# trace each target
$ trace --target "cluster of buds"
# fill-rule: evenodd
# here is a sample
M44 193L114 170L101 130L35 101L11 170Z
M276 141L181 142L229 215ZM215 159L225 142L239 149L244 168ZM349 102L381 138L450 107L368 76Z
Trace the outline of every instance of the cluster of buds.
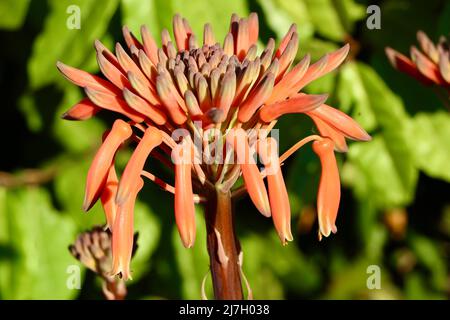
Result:
M112 252L111 247L111 233L103 228L97 226L88 231L79 234L74 244L70 245L69 248L70 253L86 267L99 276L103 281L102 289L105 296L108 300L123 300L127 294L127 291L125 283L123 279L119 279L111 275ZM134 250L137 249L135 245Z
M144 25L141 29L142 43L124 26L123 32L128 52L118 43L114 54L99 42L95 42L98 63L105 79L60 63L56 65L67 79L84 89L87 97L73 106L63 117L72 120L87 120L101 110L109 110L128 120L117 119L106 134L88 172L84 209L88 210L100 199L106 214L107 224L112 232L113 274L121 274L125 279L130 277L129 264L133 242L133 209L136 197L143 185L142 177L146 177L174 195L175 220L184 246L192 247L196 236L195 203L208 201L210 189L230 193L239 177L243 177L245 188L256 207L265 217L272 217L278 234L283 244L291 240L289 199L280 167L289 156L308 142L313 142L313 150L320 158L322 171L318 195L319 233L325 237L336 231L335 223L340 197L340 181L334 151L346 152L347 148L345 138L366 141L371 138L351 117L325 104L328 95L310 95L300 92L307 84L338 67L347 56L349 49L347 45L312 64L308 54L294 66L298 48L298 34L293 24L276 49L274 40L270 39L265 49L258 55L258 16L253 12L247 19L232 14L230 28L222 44L217 42L210 23L205 25L201 46L186 20L178 15L173 18L173 41L167 29L162 31L162 45L160 49ZM279 157L277 142L270 134L280 116L291 113L308 115L321 133L304 138ZM115 154L125 141L137 142L136 147L123 172L119 182L114 164ZM158 160L174 172L174 186L143 169L148 158ZM262 171L253 157L259 154L264 167ZM267 176L267 188L263 181Z
M386 48L386 53L393 67L400 71L405 73L416 79L425 85L436 85L444 88L450 91L450 53L449 42L447 38L443 36L441 36L438 43L434 44L423 31L417 31L417 38L422 52L415 46L411 46L410 53L411 59L389 47Z

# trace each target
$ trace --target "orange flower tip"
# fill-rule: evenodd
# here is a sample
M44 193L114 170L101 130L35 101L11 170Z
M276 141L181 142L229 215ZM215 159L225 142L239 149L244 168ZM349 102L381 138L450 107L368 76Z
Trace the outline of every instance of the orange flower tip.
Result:
M266 217L269 218L271 217L271 212L270 205L267 201L267 203L264 203L262 207L259 208L261 214Z
M82 208L82 209L84 212L88 212L89 211L91 207L91 203L88 200L86 195L83 203Z
M280 234L279 237L283 246L290 244L288 243L293 241L293 237L292 234L288 233L289 234Z

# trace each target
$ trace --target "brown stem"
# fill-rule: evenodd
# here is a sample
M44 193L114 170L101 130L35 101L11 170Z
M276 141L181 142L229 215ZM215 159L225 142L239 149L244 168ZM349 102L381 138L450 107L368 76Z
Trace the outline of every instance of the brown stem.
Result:
M206 219L207 233L207 245L210 258L210 266L212 277L215 298L219 300L239 300L243 299L243 294L240 273L240 267L238 263L238 257L240 250L240 246L235 234L234 228L231 197L231 193L222 191L217 188L210 193L207 199L205 215Z

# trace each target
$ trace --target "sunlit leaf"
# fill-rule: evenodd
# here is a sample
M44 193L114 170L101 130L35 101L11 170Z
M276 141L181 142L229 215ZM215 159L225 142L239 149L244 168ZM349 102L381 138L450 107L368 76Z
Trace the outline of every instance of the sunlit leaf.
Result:
M206 227L204 223L203 215L200 208L196 207L196 217L197 231L195 244L192 248L187 249L183 246L178 232L176 226L173 227L172 242L175 249L175 256L177 264L182 280L180 284L183 299L201 299L201 285L204 278L206 275L208 277L207 281L206 292L208 297L211 297L211 278L209 274L209 259L206 247Z
M51 10L45 22L44 28L34 43L32 55L29 61L28 70L31 88L36 88L41 87L60 77L55 65L58 60L72 66L79 67L90 60L95 60L93 45L94 40L102 37L108 26L109 21L116 9L118 1L114 0L103 2L92 0L78 0L74 1L64 0L51 0L49 5ZM80 14L80 28L68 28L68 19L72 18L77 12L70 10L69 6L78 6Z
M357 193L361 197L371 196L381 207L399 206L410 202L414 194L418 174L409 142L408 123L409 119L400 100L394 95L374 71L369 67L359 62L358 69L370 108L374 115L379 133L375 135L373 141L366 143L355 143L350 146L348 157L350 161L345 169L343 180L348 184L354 186Z
M77 264L67 250L68 245L75 239L75 226L70 219L53 208L49 194L44 189L32 188L13 191L1 190L0 219L1 237L0 242L11 250L13 258L0 262L0 292L2 297L10 299L65 299L75 297L79 291L67 286L67 280L71 274L67 272L69 267Z
M342 41L344 37L345 33L344 27L341 22L337 11L334 5L334 1L330 0L304 0L306 4L310 16L315 28L319 34L331 40L338 41Z
M450 116L448 112L443 111L432 114L430 113L418 113L412 120L410 126L410 142L414 155L415 160L418 167L430 176L450 181L450 144L448 143L450 135Z

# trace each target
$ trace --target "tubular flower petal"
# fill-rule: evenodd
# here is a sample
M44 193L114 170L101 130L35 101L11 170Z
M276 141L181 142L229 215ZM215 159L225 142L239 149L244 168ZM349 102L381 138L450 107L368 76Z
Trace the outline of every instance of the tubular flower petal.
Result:
M163 125L166 123L167 119L166 115L160 110L154 107L145 100L140 97L140 96L135 94L129 90L125 88L123 92L124 97L126 102L135 110L140 113L147 116L150 119L157 125Z
M110 132L107 136L99 150L98 150L90 167L88 172L86 186L85 197L83 205L83 210L88 211L93 206L100 196L104 186L112 163L116 152L122 143L130 137L132 133L130 126L122 120L116 120Z
M123 205L132 192L134 186L139 178L147 158L154 148L160 145L162 141L162 137L160 131L154 127L148 127L126 166L122 177L120 181L119 187L116 198L116 203L119 205Z
M84 71L68 66L61 62L57 62L57 67L60 72L69 80L73 83L81 87L86 87L88 86L94 89L108 94L115 95L120 95L120 90L113 85L109 82L99 77L90 74Z
M340 65L344 61L347 56L349 52L350 47L347 43L346 45L332 53L326 55L320 60L311 66L305 74L304 77L297 82L294 87L296 92L311 82L324 75L332 71Z
M233 146L237 156L237 160L240 165L245 184L251 199L257 208L264 216L269 217L271 216L270 206L265 186L263 180L250 149L247 136L244 130L240 129L230 132L227 138L227 143Z
M117 210L117 214L114 221L112 232L112 254L113 258L111 275L118 275L125 280L131 279L130 264L133 250L134 232L133 219L134 221L134 206L137 195L143 186L143 181L140 177L133 186L128 197L124 203L118 206Z
M117 214L117 206L115 202L115 198L117 193L118 185L118 180L114 164L111 164L108 173L105 185L102 192L101 197L102 206L104 210L107 222L107 226L111 232L114 225L114 221Z
M339 202L339 178L332 148L342 152L347 151L346 138L364 141L370 140L370 136L351 118L340 111L324 104L327 94L307 95L301 91L305 85L338 67L345 59L349 51L348 44L312 63L310 54L306 54L297 64L293 64L298 51L299 37L295 23L291 26L276 48L274 39L270 38L264 50L258 50L259 23L257 13L251 13L248 18L232 14L228 32L223 39L216 39L211 23L204 26L202 36L196 37L186 19L177 14L173 19L173 38L167 28L161 31L161 45L157 44L146 26L140 28L142 42L125 26L122 30L126 45L116 44L114 53L96 39L95 44L96 56L102 75L96 76L58 62L57 67L66 78L83 89L87 97L76 104L63 115L64 120L87 120L102 110L109 110L117 117L126 117L128 122L117 119L96 155L88 173L84 209L88 210L101 197L107 223L113 234L114 260L113 273L128 278L133 229L133 207L137 194L142 187L141 175L148 178L166 191L174 193L175 218L183 246L190 247L194 245L196 234L195 203L213 203L212 194L218 199L233 197L247 192L258 210L266 217L272 216L275 228L283 244L292 240L288 194L280 166L292 154L307 143L314 141L313 148L319 156L323 167L319 195L319 218L322 235L329 235L335 229L334 222ZM448 81L450 74L447 44L434 45L423 35L419 35L419 42L425 54L413 52L414 62L395 54L391 54L398 65L405 66L430 83L430 70L439 81ZM281 116L289 113L303 113L313 120L320 134L301 139L279 157L263 151L278 149L271 130ZM128 138L134 150L118 182L113 160L119 146ZM143 169L149 157L156 159L173 173L175 182L173 186ZM261 171L254 158L256 147L265 166ZM236 183L242 174L244 185L237 188ZM222 262L227 261L227 253L221 252ZM221 241L219 232L213 242ZM225 251L233 247L225 244ZM187 161L178 162L180 157ZM267 189L264 181L267 177Z
M241 105L240 110L238 115L239 121L243 122L247 122L251 118L255 112L269 97L273 88L274 82L275 77L273 73L268 73L267 77L261 81L260 85L253 91L254 93Z
M367 141L372 140L369 134L354 120L350 117L344 113L325 104L322 104L321 106L311 111L306 112L306 114L315 116L335 128L347 137L354 140Z
M413 61L416 65L418 69L424 76L432 81L437 84L445 84L445 81L440 74L439 67L435 64L426 56L419 51L416 47L412 46L410 55L411 55Z
M89 119L99 112L101 108L97 106L91 101L87 98L85 98L79 102L72 107L62 115L62 118L66 120L85 120Z
M392 66L402 72L406 73L415 78L421 82L426 85L429 85L433 82L420 73L416 65L409 58L402 54L396 51L391 48L387 47L385 51Z
M195 241L196 233L195 211L194 198L192 186L191 173L192 160L191 149L188 143L183 143L178 145L172 154L175 165L175 192L174 203L176 224L183 244L187 249L193 246Z
M85 93L93 103L102 108L120 113L128 117L132 120L136 122L142 122L144 119L144 117L136 111L131 108L126 102L117 96L111 95L107 93L93 89L89 87L85 87Z
M293 237L291 231L291 226L290 222L291 216L288 194L280 166L277 149L278 149L276 140L271 137L265 140L260 140L258 146L258 151L266 170L267 174L268 188L271 212L275 228L282 243L286 245L286 241L292 241Z
M319 230L321 235L328 237L331 232L336 233L337 229L335 223L338 211L340 199L340 181L338 169L334 153L334 145L333 141L325 137L323 140L313 142L313 151L319 156L322 168L322 171L319 186L317 206L319 225Z
M348 147L344 135L336 129L319 118L315 116L310 114L311 119L313 120L321 135L321 136L326 137L334 141L335 147L335 151L342 152L346 152L348 151Z
M310 61L310 55L306 55L301 61L284 76L281 80L277 82L270 97L266 102L267 104L271 104L278 101L284 100L291 92L293 87L304 75L308 68Z
M314 95L298 94L290 99L275 103L270 105L266 105L261 108L260 113L260 119L265 122L270 122L276 119L285 114L292 113L303 113L314 110L320 106L325 102L328 97L328 94L320 95Z

